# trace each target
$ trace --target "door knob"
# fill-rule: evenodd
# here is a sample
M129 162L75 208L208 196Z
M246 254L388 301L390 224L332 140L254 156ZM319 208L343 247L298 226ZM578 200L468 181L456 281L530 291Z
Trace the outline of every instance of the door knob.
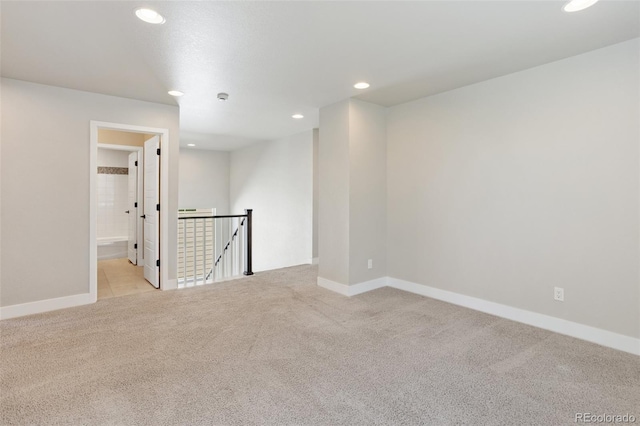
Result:
M142 215L141 217L140 215L141 218L146 219L146 215Z
M128 210L124 212L127 214L128 214L131 212Z

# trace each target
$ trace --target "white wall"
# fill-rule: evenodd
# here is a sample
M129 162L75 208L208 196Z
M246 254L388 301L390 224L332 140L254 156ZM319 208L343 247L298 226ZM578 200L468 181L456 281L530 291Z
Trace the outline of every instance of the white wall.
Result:
M128 159L130 151L117 150L111 149L102 148L98 148L97 157L97 163L98 167L128 167Z
M319 129L313 129L313 229L312 237L313 241L312 248L312 257L317 260L318 257L318 225L319 203L319 172L318 161L319 139Z
M388 270L390 276L573 321L630 336L640 337L639 230L639 152L640 130L639 39L391 108L388 117ZM565 287L565 302L553 301L553 286Z
M386 276L386 108L354 99L349 100L320 109L320 135L318 160L319 176L319 278L343 285L357 284ZM372 269L367 268L369 258L373 263Z
M320 109L320 134L318 155L319 183L318 234L319 266L319 277L335 282L345 284L349 284L349 101L347 100Z
M169 129L170 140L163 145L164 155L168 155L169 200L169 251L166 255L169 269L169 279L176 279L177 238L179 115L177 107L132 100L2 78L1 121L2 155L1 162L2 234L1 307L73 295L89 293L89 205L96 201L89 198L90 120L94 120Z
M386 228L387 222L386 207L386 183L387 179L386 166L386 109L380 106L353 99L349 103L349 224L350 235L349 250L349 284L355 284L386 276ZM368 270L368 259L373 260L373 267Z
M253 209L253 271L268 270L311 262L312 254L313 166L312 162L313 148L313 130L278 140L259 143L249 147L231 152L230 163L230 182L231 214L242 214L247 207Z
M229 152L180 148L179 196L179 208L216 208L216 213L220 215L229 214L230 158Z

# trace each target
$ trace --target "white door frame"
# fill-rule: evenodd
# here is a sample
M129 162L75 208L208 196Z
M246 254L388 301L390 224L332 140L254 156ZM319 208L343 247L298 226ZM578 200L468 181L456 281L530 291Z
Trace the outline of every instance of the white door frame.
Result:
M168 221L169 215L168 205L169 195L169 181L168 177L169 159L167 154L169 150L169 130L165 128L158 128L105 122L90 120L90 156L89 160L90 174L90 199L89 212L90 216L89 227L89 290L92 302L97 301L97 181L97 163L98 129L116 130L136 133L155 134L160 135L161 141L161 150L165 152L160 157L160 192L161 206L160 215L161 219L160 230L160 290L172 289L168 274L168 257L169 225Z
M143 147L125 145L109 144L98 143L97 146L99 148L113 150L125 151L131 153L136 151L140 160L144 151ZM138 170L136 189L137 187L137 195L136 200L139 206L143 206L144 197L142 193L143 187L143 166L139 160ZM143 234L140 215L137 215L136 222L136 239L141 242ZM137 253L138 260L142 260L144 258L141 254L142 250Z

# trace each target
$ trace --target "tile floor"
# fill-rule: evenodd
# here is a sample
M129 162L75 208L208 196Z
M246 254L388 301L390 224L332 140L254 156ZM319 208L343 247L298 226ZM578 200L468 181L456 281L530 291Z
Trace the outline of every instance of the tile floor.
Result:
M110 260L102 260L98 261L98 299L102 299L146 292L156 290L153 286L144 279L143 272L144 267L132 265L127 259L112 259Z

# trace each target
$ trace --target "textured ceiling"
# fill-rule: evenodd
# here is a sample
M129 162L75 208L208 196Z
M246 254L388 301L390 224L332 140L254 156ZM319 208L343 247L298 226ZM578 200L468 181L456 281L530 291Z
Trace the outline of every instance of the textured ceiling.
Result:
M354 96L386 107L557 60L640 36L640 1L601 1L588 10L571 14L562 11L563 0L535 1L319 2L118 2L1 2L2 76L10 78L168 104L177 104L166 92L173 88L186 93L179 99L183 145L193 140L200 147L231 149L259 140L274 139L318 126L318 108ZM133 16L134 8L149 4L166 17L166 24L158 26L143 23ZM371 83L371 88L360 92L351 86L362 79ZM216 101L217 92L227 92L231 96L227 102ZM292 113L304 113L303 120L292 120Z

